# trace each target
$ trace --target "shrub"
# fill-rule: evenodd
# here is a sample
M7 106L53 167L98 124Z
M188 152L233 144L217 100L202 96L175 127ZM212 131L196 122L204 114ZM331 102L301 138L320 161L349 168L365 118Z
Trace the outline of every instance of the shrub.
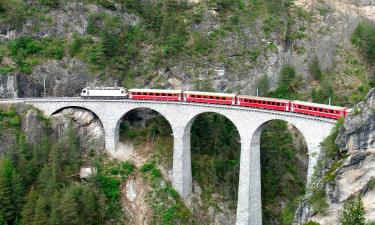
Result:
M321 225L317 222L313 221L308 221L308 222L303 225Z
M4 67L0 67L0 75L4 75L9 73L13 71L13 68L9 67L10 66L6 66Z
M113 2L108 0L99 0L98 3L105 8L112 10L116 10L116 8Z
M260 95L264 95L268 92L269 88L269 80L267 75L263 75L259 81L258 85L259 93Z
M365 212L363 204L361 197L354 198L352 195L349 200L345 202L344 206L344 210L342 215L340 219L340 223L343 225L365 225Z
M278 84L278 85L275 91L270 93L270 96L279 98L283 98L290 99L296 93L297 85L297 79L295 68L289 65L285 65L282 69Z
M309 65L309 71L312 76L313 76L315 80L322 81L323 77L323 72L321 70L318 58L316 56Z
M331 132L330 135L325 138L322 143L323 150L327 157L332 158L334 158L338 153L339 155L339 149L335 142L337 135L338 137L339 129L342 125L344 121L343 117L342 119L341 117L337 122L335 126Z
M39 3L46 6L53 8L57 8L59 5L59 0L37 0L38 2Z
M319 189L314 191L308 200L308 202L317 213L324 213L327 208L328 208L328 204L326 200L326 193L324 189Z
M360 22L355 31L353 32L351 40L354 45L357 46L369 62L371 63L375 61L375 27L369 22Z

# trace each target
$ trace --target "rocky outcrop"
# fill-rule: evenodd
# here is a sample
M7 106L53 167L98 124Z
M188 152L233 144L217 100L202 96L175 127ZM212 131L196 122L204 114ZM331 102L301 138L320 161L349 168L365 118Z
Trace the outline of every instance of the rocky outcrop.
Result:
M347 116L343 125L340 129L340 133L336 140L336 142L342 151L350 151L363 150L368 149L375 148L375 88L373 88L366 96L363 102L361 102L356 106L352 110L349 116Z
M350 37L357 24L363 17L369 18L363 10L351 10L357 5L348 0L344 3L349 7L338 4L333 0L320 1L312 0L300 0L295 3L306 10L305 14L312 17L308 19L296 18L291 33L302 36L287 45L281 35L275 32L266 35L263 31L263 24L260 20L250 26L242 26L238 32L231 32L219 38L214 51L208 55L197 59L181 56L166 68L157 68L151 72L153 76L137 77L134 85L139 87L152 86L179 88L195 88L193 84L198 84L204 81L217 91L238 91L245 94L255 94L256 90L262 77L266 74L269 80L269 85L271 89L276 87L281 68L287 64L295 66L298 73L309 81L310 77L308 65L315 56L319 59L322 69L332 71L338 62L336 52L337 45L343 43L346 48L351 48ZM47 96L74 96L78 94L80 89L88 85L113 85L114 81L107 75L105 83L101 81L96 77L90 76L83 61L68 58L58 61L50 61L35 67L31 76L23 74L10 74L0 77L0 97L17 97L42 96L43 90L43 77L46 77ZM102 13L117 17L121 23L129 25L137 24L140 19L136 16L128 12L119 5L114 4L114 8L108 9L98 5L72 1L61 1L60 6L45 15L45 21L28 20L23 26L21 30L7 30L0 40L11 40L22 35L37 37L54 37L71 39L74 33L81 35L86 35L90 14ZM207 7L198 10L203 10L201 22L192 25L189 29L204 36L222 29L221 16L216 10ZM154 46L145 46L141 51L144 61L135 67L146 68L149 58L152 53ZM371 2L362 1L360 7L367 7L367 12L372 6ZM196 3L201 1L192 1Z
M99 119L92 113L86 110L77 108L67 108L55 114L51 118L52 128L54 136L59 137L65 136L71 127L76 131L79 138L80 149L84 151L94 150L98 151L102 151L104 148L104 130L102 125Z
M348 200L351 195L358 195L362 197L363 202L366 213L366 222L375 221L375 188L375 131L374 127L375 119L375 87L367 95L364 100L357 105L346 118L337 138L336 142L342 152L347 154L349 157L341 159L340 165L335 170L330 172L333 179L324 185L326 191L328 208L324 214L317 214L312 211L307 204L299 208L297 219L301 224L309 220L313 220L318 222L322 225L328 225L339 224L339 220L342 213L344 203ZM328 176L323 174L322 177Z

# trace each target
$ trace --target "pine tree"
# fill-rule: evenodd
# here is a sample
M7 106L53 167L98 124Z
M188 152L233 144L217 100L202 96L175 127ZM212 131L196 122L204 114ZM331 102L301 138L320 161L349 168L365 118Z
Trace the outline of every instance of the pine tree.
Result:
M61 225L74 225L79 224L79 219L78 210L79 210L77 201L76 199L75 190L74 186L71 186L67 189L66 189L63 195L61 202L59 206L59 211L61 212L61 216L60 221L61 219Z
M38 199L38 194L34 189L34 187L31 187L31 189L27 197L26 202L22 210L21 217L22 217L21 222L21 224L32 224L33 218L35 213L36 203Z
M48 208L47 201L43 195L39 195L39 197L36 203L35 213L34 216L33 220L32 225L46 225L48 222Z
M25 191L23 182L21 176L15 171L17 170L13 170L12 179L12 197L13 205L15 210L15 214L16 218L19 218L24 202L24 197Z
M363 204L361 197L357 197L355 200L352 195L349 200L344 204L344 210L342 215L340 219L341 224L344 225L365 225L365 212Z
M0 215L2 215L5 221L10 224L14 222L15 218L15 210L12 197L12 181L13 167L11 161L7 158L4 158L0 159Z
M95 193L91 188L87 187L83 188L82 187L82 192L80 196L81 208L81 220L80 224L99 224L100 219L98 211L98 203L97 198Z
M59 208L60 200L60 196L58 191L55 191L51 200L51 207L49 220L49 224L52 225L59 225L60 223L60 216L58 206ZM84 224L86 223L81 223Z

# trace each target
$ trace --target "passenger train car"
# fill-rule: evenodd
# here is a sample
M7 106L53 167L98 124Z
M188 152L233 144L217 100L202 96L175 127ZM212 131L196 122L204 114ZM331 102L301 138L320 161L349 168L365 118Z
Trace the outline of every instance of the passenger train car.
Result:
M182 91L178 90L171 90L151 89L129 89L128 92L128 98L131 99L155 100L170 101L181 101L182 99Z
M144 100L165 101L175 101L201 103L215 104L239 106L240 107L250 107L282 111L288 111L296 113L304 114L335 119L346 116L349 110L348 108L314 103L299 101L294 101L283 99L241 95L233 94L206 92L173 90L151 89L129 89L127 92L125 88L119 87L87 87L82 90L81 95L84 99L91 98L124 98Z

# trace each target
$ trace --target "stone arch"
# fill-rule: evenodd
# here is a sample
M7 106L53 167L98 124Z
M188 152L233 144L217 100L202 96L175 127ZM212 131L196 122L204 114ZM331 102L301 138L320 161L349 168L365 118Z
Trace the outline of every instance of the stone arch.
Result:
M308 156L306 137L304 137L302 133L294 124L282 119L272 119L262 123L255 131L251 139L250 151L255 151L259 156L261 190L260 192L262 205L265 204L264 207L270 206L270 201L264 200L274 197L277 199L275 193L271 192L266 192L271 190L274 185L272 182L277 181L280 186L284 182L286 182L293 187L294 195L291 195L283 197L287 202L293 200L295 197L304 195L303 191L307 185L308 167ZM262 212L264 223L269 224L268 220L273 214L281 209L281 207L272 213L265 211ZM287 169L287 161L293 164L295 170L291 171ZM264 171L272 171L273 177L267 176L267 173L263 174ZM291 175L294 180L298 180L301 182L293 183L289 176ZM261 148L265 143L268 147L261 149ZM271 142L267 139L271 137ZM268 170L263 170L264 168L268 168ZM271 136L266 134L272 134Z
M234 130L233 137L232 142L234 147L238 147L238 149L231 148L231 151L236 154L231 155L228 151L220 152L220 147L217 148L217 153L216 158L214 155L211 155L213 161L218 159L217 156L222 154L226 154L226 157L220 158L223 160L240 159L241 145L241 138L240 131L238 125L238 120L233 119L233 114L220 111L208 110L203 110L192 115L184 128L183 135L183 144L184 152L188 153L190 161L188 169L191 182L193 181L193 176L191 168L195 165L196 166L200 165L194 163L194 157L201 154L197 152L193 153L193 142L192 138L193 133L192 129L197 121L201 116L215 116L222 117L218 120L225 120L224 124L229 122ZM228 190L227 195L223 194L230 199L235 200L232 204L237 205L236 199L238 195L233 196L234 192ZM235 168L233 176L235 180L239 180L239 168ZM223 182L224 183L231 184L228 179L219 179L219 183ZM238 187L238 182L236 181L235 185L229 190L235 187L237 193ZM224 125L223 127L216 127L220 129L224 129ZM220 186L216 186L217 190L220 189ZM210 127L203 127L207 130ZM209 150L206 154L210 155ZM225 150L222 147L221 150Z
M64 111L63 117L56 117L55 120L56 121L55 125L57 129L53 129L59 132L66 130L71 125L76 131L79 138L80 145L83 149L90 150L98 150L102 151L105 147L105 129L103 122L99 116L92 110L88 108L80 106L65 106L59 108L55 110L50 111L50 117L53 117L59 113ZM64 110L72 110L67 112ZM78 112L73 110L81 110ZM67 120L70 123L66 123Z
M156 114L161 116L168 124L172 131L172 134L170 135L173 135L173 125L167 115L166 116L164 112L163 114L161 110L154 109L153 107L143 106L139 106L141 107L136 107L128 109L123 113L122 113L120 117L116 119L115 130L115 137L116 147L118 147L118 143L120 142L119 133L120 135L120 126L122 122L130 113L135 111L144 109L149 110L156 113ZM115 154L121 154L117 149Z
M223 113L215 111L207 110L203 111L201 111L192 116L188 121L184 129L184 136L187 135L190 137L191 127L196 119L197 118L201 115L205 114L214 113L212 114L217 114L224 117L230 121L235 127L239 134L238 126L235 120L229 115L227 115ZM240 140L241 142L241 138L240 136ZM189 141L190 141L190 139L189 137ZM189 142L189 146L190 146L190 144Z

